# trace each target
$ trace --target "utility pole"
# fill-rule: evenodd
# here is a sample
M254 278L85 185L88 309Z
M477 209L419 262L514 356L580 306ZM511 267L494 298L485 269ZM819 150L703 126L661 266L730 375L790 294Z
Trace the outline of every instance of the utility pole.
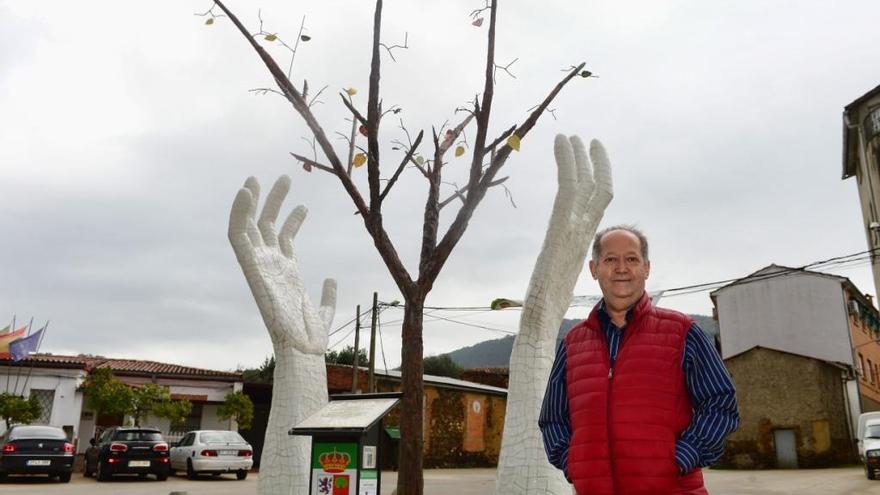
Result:
M357 305L356 310L356 319L355 338L353 362L352 392L356 393L358 388L359 374L359 344L360 322L360 305Z
M369 370L368 374L369 388L369 392L376 392L375 373L375 346L377 325L378 301L378 296L377 292L373 292L373 300L371 320L371 332L369 358Z

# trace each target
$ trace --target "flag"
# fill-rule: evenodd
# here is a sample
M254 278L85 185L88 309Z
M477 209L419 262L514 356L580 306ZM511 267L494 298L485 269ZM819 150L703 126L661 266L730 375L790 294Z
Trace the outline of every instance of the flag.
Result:
M27 326L22 326L22 327L14 331L5 334L0 336L0 358L10 358L9 348L10 344L14 341L24 336Z
M19 361L28 357L29 353L36 352L40 339L45 328L44 327L28 336L14 341L9 344L9 352L13 361Z
M7 334L10 330L11 326L9 325L8 325L2 329L0 329L0 336Z

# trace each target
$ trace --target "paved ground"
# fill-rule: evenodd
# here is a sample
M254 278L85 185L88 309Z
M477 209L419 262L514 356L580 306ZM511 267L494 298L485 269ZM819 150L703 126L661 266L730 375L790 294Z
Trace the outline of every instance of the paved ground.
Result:
M706 482L711 495L880 495L880 481L868 481L865 477L862 468L848 468L817 470L763 471L721 471L711 470L706 473ZM192 481L179 476L171 477L165 482L158 482L153 479L119 478L109 482L99 483L92 479L85 479L78 472L69 484L47 482L45 478L14 478L0 486L0 494L7 495L166 495L175 491L193 495L255 495L257 490L257 475L250 475L247 480L239 481L227 474L218 478L207 477ZM482 495L492 493L495 473L493 469L429 470L425 472L426 495ZM382 495L390 494L396 480L396 473L383 473L383 484Z

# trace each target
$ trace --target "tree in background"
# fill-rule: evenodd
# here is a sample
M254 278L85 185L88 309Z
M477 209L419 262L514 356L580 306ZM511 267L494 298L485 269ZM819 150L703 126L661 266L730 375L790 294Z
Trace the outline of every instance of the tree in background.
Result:
M275 366L275 360L274 355L265 358L262 364L257 368L250 368L242 370L242 380L246 383L272 383Z
M84 393L87 407L92 410L98 415L106 414L113 415L128 415L132 417L135 426L140 426L141 421L151 414L155 416L168 419L174 424L180 424L185 420L191 410L192 404L186 400L173 400L168 387L149 382L139 387L132 387L118 380L109 368L99 368L91 371L89 375L79 389Z
M325 356L326 363L345 365L354 365L354 347L350 345L339 351L328 351ZM362 348L358 350L358 366L369 367L369 359L366 350Z
M233 419L237 422L239 430L246 430L251 428L254 412L254 406L250 398L242 392L238 391L226 395L224 402L218 409L218 417L223 420Z
M424 372L427 375L441 376L459 379L464 371L449 355L445 354L443 355L426 357L423 362Z
M96 416L105 415L126 415L133 408L134 393L130 387L117 380L109 368L98 368L90 371L86 379L80 387L85 397L86 406L95 412Z
M284 43L276 33L264 31L261 23L259 31L250 30L219 0L215 3L247 40L269 71L279 89L262 90L278 93L289 101L311 130L313 137L312 158L294 154L306 171L317 169L335 176L351 200L374 244L405 301L402 329L402 397L400 467L398 494L421 495L423 491L422 457L423 447L423 321L425 301L447 260L464 233L476 209L490 188L502 184L507 178L495 178L513 151L518 151L523 140L563 87L573 78L590 76L583 63L566 69L567 74L531 112L521 124L512 126L492 140L488 134L495 87L495 73L500 66L495 61L497 0L486 0L485 6L472 12L473 26L480 27L488 16L484 86L482 92L466 108L458 109L465 115L457 125L432 129L433 150L423 154L419 150L424 134L421 130L413 141L409 141L409 132L404 128L408 142L397 142L395 147L403 156L381 166L379 132L383 117L390 113L398 114L400 109L393 106L383 108L379 87L382 48L391 51L381 40L382 0L375 0L367 108L365 113L358 110L351 98L357 91L350 88L339 96L352 115L352 131L348 140L348 160L339 155L311 109L315 96L309 101L307 82L298 89L277 62L258 41ZM403 171L408 167L419 171L427 185L418 268L415 278L409 271L385 228L382 209L383 202ZM445 199L441 198L441 187L451 180L443 175L451 149L457 158L470 153L466 185L457 188ZM460 200L461 204L444 233L440 228L441 210ZM368 195L364 197L355 181L353 170L366 165ZM463 132L472 122L476 128L473 140L464 140ZM212 25L217 17L211 8L205 15L207 25ZM366 138L366 147L356 144L358 132ZM323 153L326 163L319 163L317 148ZM308 41L309 37L301 35L297 41Z
M41 416L42 412L42 408L38 400L35 396L25 397L9 393L0 393L0 415L3 419L7 430L14 424L29 424Z

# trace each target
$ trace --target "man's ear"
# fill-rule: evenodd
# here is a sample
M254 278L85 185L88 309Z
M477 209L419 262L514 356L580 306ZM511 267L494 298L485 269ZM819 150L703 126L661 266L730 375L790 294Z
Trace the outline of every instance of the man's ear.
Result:
M645 262L646 266L645 279L647 279L649 277L651 265L650 266L650 261L647 261Z
M589 261L589 269L591 273L593 279L596 280L598 279L597 275L596 266L595 262L591 259Z

